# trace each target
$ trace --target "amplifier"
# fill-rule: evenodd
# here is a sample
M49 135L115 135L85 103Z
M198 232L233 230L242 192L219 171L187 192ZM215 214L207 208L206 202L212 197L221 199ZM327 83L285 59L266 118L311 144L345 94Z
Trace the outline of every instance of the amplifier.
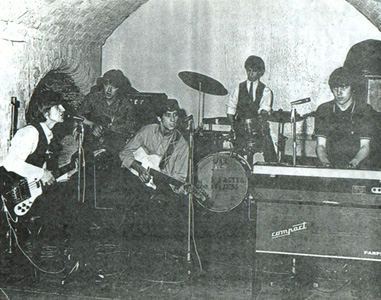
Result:
M379 171L341 170L310 168L262 166L254 166L254 174L251 179L251 185L253 189L253 198L250 202L256 223L256 252L261 253L294 255L358 260L377 261L381 262L381 196L379 192L381 185Z
M133 105L134 109L134 120L128 120L136 122L141 126L151 124L156 122L155 108L157 104L168 99L167 95L164 93L130 93L125 95L127 100Z
M256 253L279 254L302 256L333 258L358 260L377 261L381 262L381 219L381 209L344 207L310 205L306 204L275 203L257 202Z

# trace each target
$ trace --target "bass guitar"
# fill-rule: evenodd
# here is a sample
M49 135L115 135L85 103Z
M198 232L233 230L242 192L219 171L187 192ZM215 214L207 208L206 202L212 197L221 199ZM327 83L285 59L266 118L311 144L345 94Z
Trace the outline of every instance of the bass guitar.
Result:
M144 184L153 189L158 189L153 179L158 180L174 186L178 188L182 186L189 186L188 192L192 193L195 197L202 201L208 201L208 195L200 189L199 189L194 186L180 180L174 178L161 172L159 166L161 160L160 156L154 154L148 155L144 149L140 147L133 153L135 160L139 162L148 172L150 176L150 180ZM134 168L129 168L130 172L136 176L139 176L139 174Z
M4 201L3 203L10 213L14 213L13 217L23 216L27 214L36 200L43 192L45 188L40 180L28 180L12 172L8 172L4 167L0 167L0 185L1 189L0 192L1 196ZM76 162L72 162L60 168L55 174L55 179L71 171L73 175L77 171Z

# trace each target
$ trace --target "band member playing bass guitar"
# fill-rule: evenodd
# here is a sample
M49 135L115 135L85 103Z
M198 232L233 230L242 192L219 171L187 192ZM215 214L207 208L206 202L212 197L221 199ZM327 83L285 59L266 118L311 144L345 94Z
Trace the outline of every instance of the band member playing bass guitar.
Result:
M51 143L53 139L53 134L52 130L55 125L63 122L65 109L62 104L63 100L61 94L51 91L44 91L36 95L34 100L36 104L37 108L34 119L31 123L17 131L11 142L11 146L8 154L4 160L3 165L8 172L13 172L22 177L31 180L41 181L43 185L51 185L56 181L52 170L59 166L49 166L49 160L52 156ZM72 175L71 171L68 175Z
M54 232L53 238L50 238L49 243L61 246L64 239L58 232L58 215L62 212L63 200L57 192L61 187L52 185L57 181L67 181L77 170L75 162L58 169L58 155L54 152L58 147L52 131L56 124L63 122L65 109L63 105L64 100L61 94L53 91L41 91L32 96L30 109L31 117L28 125L18 130L11 141L9 151L3 162L3 167L0 172L1 194L2 203L8 225L20 249L25 249L26 241L31 238L36 242L32 250L35 254L39 252L41 243L37 243L37 235L41 237L46 232ZM44 230L44 222L52 229ZM36 199L44 192L43 199ZM29 212L33 205L34 213ZM57 239L61 237L57 243L52 239ZM14 228L17 224L17 235ZM55 217L50 216L54 213ZM69 194L67 190L66 197ZM64 226L61 226L62 232Z

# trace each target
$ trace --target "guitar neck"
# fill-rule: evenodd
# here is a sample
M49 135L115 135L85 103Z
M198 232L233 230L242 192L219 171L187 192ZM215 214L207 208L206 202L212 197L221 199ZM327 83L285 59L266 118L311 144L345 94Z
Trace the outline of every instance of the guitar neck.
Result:
M72 170L75 166L76 165L72 162L68 163L68 164L61 167L56 171L54 173L54 177L57 178L67 173Z
M174 187L179 187L183 185L185 182L182 181L174 178L165 174L161 172L151 168L149 172L154 178L159 180L160 181L164 181L169 184L176 186Z

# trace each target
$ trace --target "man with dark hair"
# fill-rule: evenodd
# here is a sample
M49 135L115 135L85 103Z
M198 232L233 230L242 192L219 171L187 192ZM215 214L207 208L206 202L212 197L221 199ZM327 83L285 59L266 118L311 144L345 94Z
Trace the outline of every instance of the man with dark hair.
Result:
M53 153L57 146L53 147L54 139L52 130L55 125L63 122L65 109L63 105L64 100L61 94L53 91L46 90L37 92L32 96L33 104L30 108L30 121L28 125L18 130L12 140L9 151L3 162L3 166L8 172L12 172L27 179L31 194L29 200L32 201L38 194L37 192L38 182L41 182L43 186L51 185L57 181L67 181L77 171L74 164L67 173L59 177L58 172L58 153ZM36 253L41 250L42 242L42 236L48 235L50 245L55 244L59 247L63 247L64 241L67 236L66 225L68 219L63 216L67 203L63 201L61 194L63 187L58 186L47 189L43 189L43 193L38 200L32 202L34 212L27 212L28 214L23 216L23 222L18 223L17 238L17 245L23 247L26 239L32 238L37 243L31 243L35 246L31 250ZM69 198L69 192L67 191L65 196ZM35 235L39 236L38 241ZM62 224L62 219L66 224ZM35 224L31 227L30 228L30 224ZM55 217L52 218L53 213Z
M158 177L153 176L153 181L157 186L156 190L148 188L142 188L142 182L148 184L152 179L151 175L145 167L144 156L140 155L143 149L143 153L148 155L147 160L153 163L151 167L158 170L164 174L184 183L187 177L188 167L189 147L187 142L177 129L179 107L176 99L169 99L163 101L156 109L157 123L144 126L137 133L125 146L119 155L122 162L122 166L136 172L140 180L133 176L126 183L129 188L129 197L128 202L137 217L132 234L140 232L154 236L180 235L186 238L186 226L187 214L186 201L178 201L180 196L176 193L184 192L184 186L169 187L167 179L163 181L157 181Z
M356 83L356 75L348 69L342 67L333 71L329 78L328 83L335 99L320 105L317 110L315 120L315 133L317 137L317 156L321 164L326 167L350 168L371 167L367 162L370 152L370 146L374 128L374 112L372 107L360 99L356 99L354 88L354 83Z
M125 98L127 93L137 92L131 85L130 81L125 76L121 70L110 70L97 80L97 84L85 98L78 112L85 117L84 124L90 126L92 134L95 138L98 147L104 148L117 157L119 152L121 151L125 143L126 137L130 136L135 133L137 124L134 118L133 108L131 103Z
M61 94L51 91L44 91L33 96L33 100L35 104L35 109L31 115L33 120L26 126L18 130L12 140L8 155L4 159L3 164L6 169L30 180L41 180L44 185L49 185L55 182L52 170L47 169L47 165L52 157L52 153L50 145L53 138L53 134L52 130L55 125L64 121L64 115L65 109L63 106L63 99ZM53 165L53 169L59 167Z
M162 166L161 169L163 173L184 182L187 176L188 164L189 148L187 143L179 131L176 129L178 121L179 106L175 99L168 99L158 107L156 113L158 124L152 124L145 126L138 131L134 138L127 143L120 155L123 167L135 169L143 181L147 181L149 178L148 172L139 162L135 160L134 152L142 147L149 155L158 155L161 159Z
M113 69L108 71L101 77L97 79L97 84L85 98L79 109L78 113L84 117L83 126L77 127L84 130L84 140L83 145L87 165L85 178L86 182L86 197L92 201L97 201L101 206L114 207L119 205L119 200L123 195L123 191L120 187L124 183L122 170L120 166L119 154L126 142L136 131L138 125L134 112L133 104L127 98L127 93L137 91L131 87L131 83L122 71Z
M265 64L261 57L252 55L247 58L244 65L247 75L247 80L239 84L230 95L227 105L227 116L237 133L237 143L238 148L247 148L247 141L251 139L256 139L253 143L256 149L249 149L250 154L257 152L263 152L266 161L273 161L276 159L275 150L272 141L268 124L265 118L272 113L273 95L271 90L259 80L265 72ZM245 124L249 121L256 135L255 137L247 137L247 129L245 132Z

